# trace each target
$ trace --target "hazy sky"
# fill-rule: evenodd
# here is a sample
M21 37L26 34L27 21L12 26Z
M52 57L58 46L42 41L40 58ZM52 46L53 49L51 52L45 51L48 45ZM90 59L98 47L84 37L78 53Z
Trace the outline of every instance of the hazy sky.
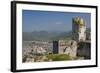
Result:
M55 12L51 11L53 12L49 11L41 11L27 10L23 10L22 13L22 22L23 32L27 32L38 31L68 31L72 30L72 18L75 17L79 16L79 17L83 18L86 22L86 24L87 22L86 27L90 27L91 22L90 24L91 14L89 13L83 13L69 12Z

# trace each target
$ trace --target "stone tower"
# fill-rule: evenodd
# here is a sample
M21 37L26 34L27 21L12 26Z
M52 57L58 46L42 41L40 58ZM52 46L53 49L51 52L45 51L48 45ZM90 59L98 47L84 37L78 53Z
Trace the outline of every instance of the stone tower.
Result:
M80 42L81 41L85 41L86 39L86 25L85 21L81 18L80 17L76 17L72 19L72 26L73 36L73 40Z

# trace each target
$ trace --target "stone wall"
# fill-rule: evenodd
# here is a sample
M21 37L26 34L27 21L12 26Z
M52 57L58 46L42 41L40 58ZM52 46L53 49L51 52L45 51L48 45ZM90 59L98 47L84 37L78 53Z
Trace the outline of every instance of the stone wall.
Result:
M83 42L79 42L78 44L79 46L77 52L77 56L82 56L86 59L91 59L91 45L90 41L85 41Z
M57 40L55 44L55 42L52 44L56 45L52 48L55 48L53 50L53 54L68 54L71 58L75 58L77 55L77 42L73 40L71 40L68 42L67 43L64 39L63 41L58 41L57 43Z
M83 19L79 17L75 17L74 19L73 17L72 24L72 29L73 33L74 37L73 35L73 40L79 41L83 41L86 40L86 32L85 34L86 28L86 23Z

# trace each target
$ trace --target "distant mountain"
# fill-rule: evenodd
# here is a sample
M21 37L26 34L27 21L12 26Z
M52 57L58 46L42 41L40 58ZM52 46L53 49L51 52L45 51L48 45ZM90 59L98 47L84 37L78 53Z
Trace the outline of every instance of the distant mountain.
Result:
M31 32L23 32L23 40L26 41L39 40L61 40L59 39L63 40L68 39L72 39L72 35L73 37L72 32L72 31L65 32L53 31L55 32L51 31L53 32L41 31L35 31ZM86 29L86 34L88 34L89 35L91 31L91 29L89 28Z
M41 31L35 31L33 32L23 32L23 40L27 41L38 40L54 40L65 39L72 36L72 32L71 31L67 32L55 32L57 31L53 32Z
M70 32L63 32L56 36L51 39L54 40L61 40L59 39L63 40L68 39L72 39L72 31L68 31Z

